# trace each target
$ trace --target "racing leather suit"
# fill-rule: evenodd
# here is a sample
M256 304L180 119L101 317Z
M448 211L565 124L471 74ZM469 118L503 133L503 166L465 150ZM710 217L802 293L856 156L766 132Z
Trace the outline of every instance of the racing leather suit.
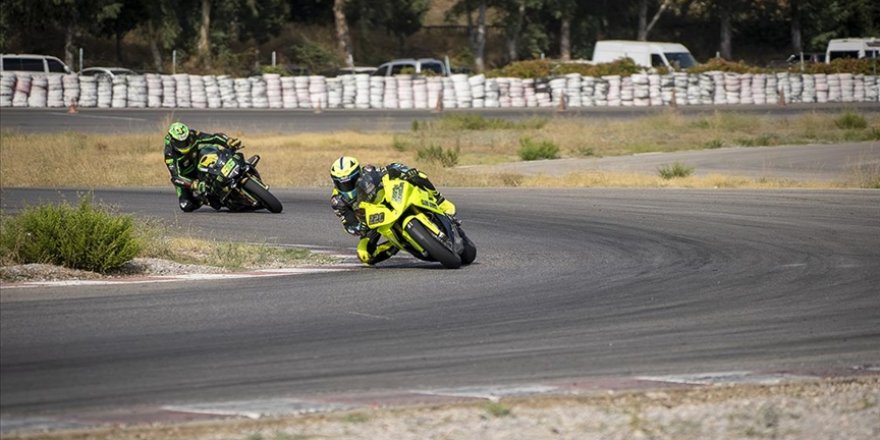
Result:
M389 242L379 243L381 236L378 232L371 230L357 218L355 211L360 200L356 197L351 200L334 187L330 202L333 210L342 223L344 228L349 234L360 237L357 249L359 260L368 265L373 265L389 258L397 253L399 249ZM427 190L433 191L441 208L450 215L456 214L453 207L436 189L424 173L399 163L392 163L383 168L376 168L371 165L364 165L362 173L379 172L381 176L387 174L392 178L399 178Z
M164 141L164 151L165 163L169 171L173 185L175 186L181 210L188 213L197 209L204 203L202 188L193 188L193 183L197 182L199 155L200 149L209 146L216 146L220 148L229 148L234 149L241 148L239 140L220 133L215 134L205 133L192 129L189 140L194 146L186 153L182 153L172 146L170 134L166 134Z

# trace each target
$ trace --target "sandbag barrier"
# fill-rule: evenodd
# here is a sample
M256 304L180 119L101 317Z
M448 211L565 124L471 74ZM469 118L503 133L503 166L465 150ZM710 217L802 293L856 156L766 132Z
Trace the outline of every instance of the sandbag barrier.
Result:
M335 77L313 76L282 77L277 74L266 74L242 78L224 76L176 74L166 75L152 74L106 78L71 75L44 76L1 72L0 77L0 107L64 107L72 105L88 108L192 108L215 109L225 108L288 109L397 109L554 107L709 105L850 102L880 102L880 81L876 75L848 74L802 74L790 73L744 74L717 72L694 74L683 73L593 77L573 74L548 79L488 78L482 75L469 76L461 74L448 77L416 77L408 75L377 77L360 74Z

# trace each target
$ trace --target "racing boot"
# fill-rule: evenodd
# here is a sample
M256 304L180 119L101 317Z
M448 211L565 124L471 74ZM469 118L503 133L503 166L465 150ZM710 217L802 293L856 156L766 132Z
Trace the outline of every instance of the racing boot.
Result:
M397 253L399 249L389 242L378 243L380 237L377 235L363 237L358 243L357 252L358 256L362 263L372 266L393 256Z
M176 191L179 199L179 206L182 211L187 212L191 212L197 210L202 204L200 200L189 190L181 187L176 187Z

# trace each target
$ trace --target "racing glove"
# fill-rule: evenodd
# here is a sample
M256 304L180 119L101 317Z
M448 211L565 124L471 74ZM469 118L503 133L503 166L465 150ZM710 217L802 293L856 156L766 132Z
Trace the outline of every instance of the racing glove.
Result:
M194 195L199 196L204 195L206 191L206 187L205 182L195 179L191 183L190 188Z
M240 139L232 137L229 137L227 143L230 149L237 150L244 148Z
M408 181L412 181L414 179L419 177L419 171L414 168L410 168L405 171L401 173L401 179Z
M356 236L363 237L367 235L370 230L365 224L358 222L359 223L347 225L345 228L348 233Z

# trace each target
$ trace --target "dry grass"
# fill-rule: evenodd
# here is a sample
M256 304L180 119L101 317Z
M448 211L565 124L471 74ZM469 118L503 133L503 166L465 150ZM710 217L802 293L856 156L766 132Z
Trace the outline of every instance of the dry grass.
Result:
M635 119L552 119L543 124L520 124L510 128L492 128L476 130L451 129L445 123L413 124L417 129L406 133L370 132L309 133L290 135L254 135L237 132L247 146L245 155L260 154L264 159L260 164L261 172L269 184L282 187L329 187L327 169L332 160L344 154L377 164L399 161L421 167L439 184L448 186L509 186L570 185L574 182L586 186L661 186L714 185L718 178L697 177L661 182L653 177L606 174L583 176L573 180L505 175L472 176L419 159L418 151L432 145L458 151L458 165L485 165L520 161L518 154L523 138L550 142L559 147L561 157L609 156L650 152L663 152L740 145L750 146L880 140L880 118L875 113L866 117L866 128L840 128L835 114L808 114L786 117L753 116L727 112L698 116L687 116L671 111ZM104 135L74 133L25 135L8 132L0 133L0 187L72 187L161 186L170 185L162 156L162 130L157 128L156 134ZM737 185L744 180L727 177L721 186ZM799 186L803 183L774 182L771 187ZM745 180L748 186L765 187L768 183ZM861 181L877 178L862 176Z
M578 173L570 173L562 176L528 175L509 173L474 175L454 171L443 174L428 174L441 186L457 186L484 187L488 186L549 188L558 187L651 188L740 188L763 189L786 188L840 188L854 186L861 186L858 181L847 183L758 178L715 174L668 179L655 175L632 173L614 173L593 171Z

